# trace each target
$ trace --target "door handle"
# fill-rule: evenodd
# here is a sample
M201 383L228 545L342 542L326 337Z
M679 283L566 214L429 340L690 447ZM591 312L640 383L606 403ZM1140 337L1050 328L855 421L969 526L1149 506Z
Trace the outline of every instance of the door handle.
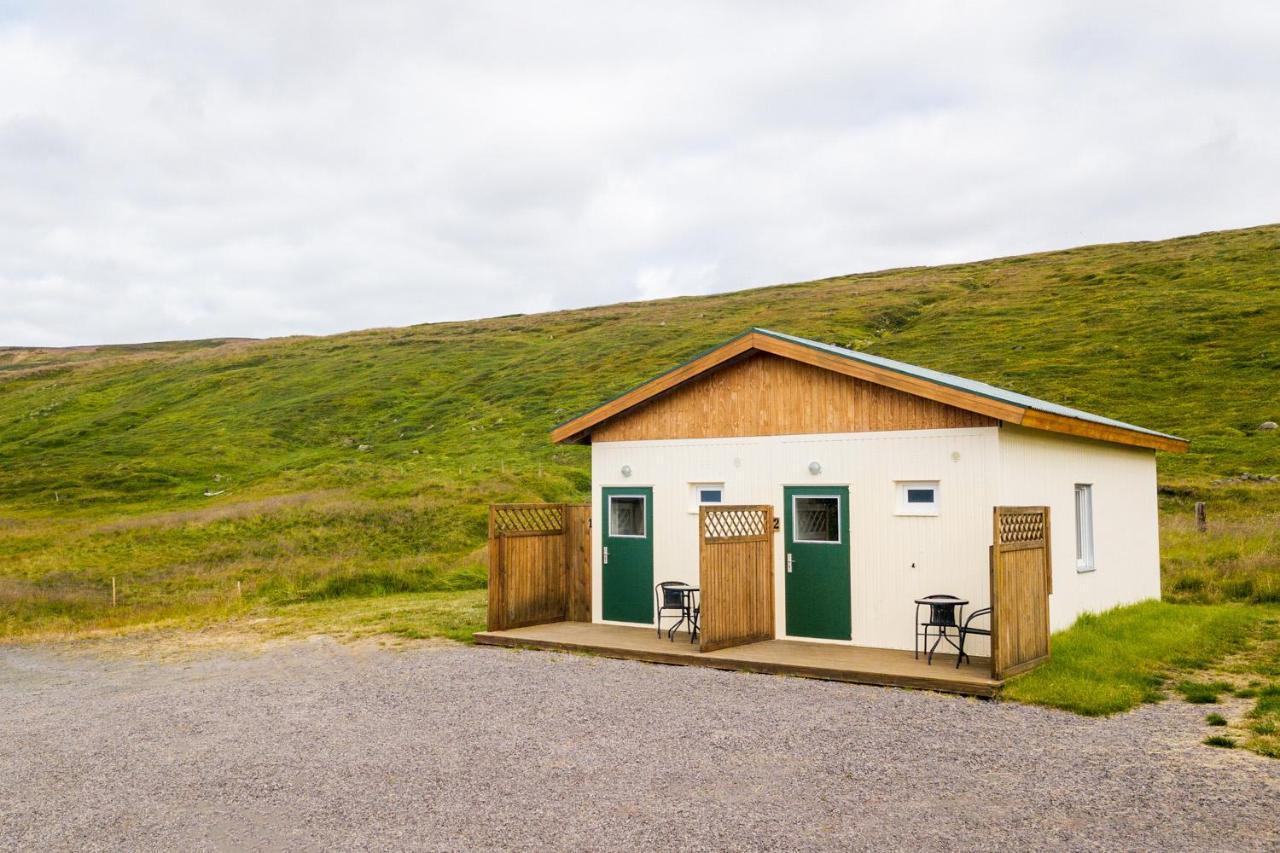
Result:
M609 550L607 546L603 546L603 552L602 565L607 565L609 557Z
M786 572L790 574L793 570L793 556L791 553L787 553L786 558Z

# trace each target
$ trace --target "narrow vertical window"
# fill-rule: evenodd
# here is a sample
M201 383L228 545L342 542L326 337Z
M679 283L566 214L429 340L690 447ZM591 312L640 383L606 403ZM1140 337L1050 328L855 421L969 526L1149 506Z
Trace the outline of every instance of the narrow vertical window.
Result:
M1079 572L1091 571L1095 569L1092 506L1092 486L1088 484L1076 484L1075 489L1076 544L1076 565Z

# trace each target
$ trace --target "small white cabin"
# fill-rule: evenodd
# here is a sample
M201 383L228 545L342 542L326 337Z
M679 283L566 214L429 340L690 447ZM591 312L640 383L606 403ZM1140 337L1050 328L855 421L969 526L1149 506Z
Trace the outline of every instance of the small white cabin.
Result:
M991 604L994 551L1018 538L1016 515L1001 521L999 508L1049 508L1034 520L1042 540L1049 629L1067 627L1079 614L1160 596L1160 575L1155 452L1185 452L1186 440L943 373L767 330L755 328L553 430L554 441L592 446L591 619L596 623L655 626L655 583L700 581L700 508L704 505L768 505L777 521L773 544L773 629L775 637L891 649L914 648L913 600L932 594L958 595L976 609ZM986 638L977 638L972 652L987 654Z

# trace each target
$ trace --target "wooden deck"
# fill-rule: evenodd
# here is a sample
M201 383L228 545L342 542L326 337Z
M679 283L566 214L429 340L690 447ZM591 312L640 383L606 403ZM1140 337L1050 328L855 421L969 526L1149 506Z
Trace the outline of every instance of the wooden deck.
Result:
M989 659L976 657L956 669L954 655L935 655L932 666L906 651L781 640L770 640L703 653L688 641L688 634L678 634L674 642L658 638L653 629L595 624L583 622L560 622L475 634L477 644L593 653L603 656L664 664L697 666L775 674L783 674L845 682L924 689L984 697L995 696L1003 682L991 678Z

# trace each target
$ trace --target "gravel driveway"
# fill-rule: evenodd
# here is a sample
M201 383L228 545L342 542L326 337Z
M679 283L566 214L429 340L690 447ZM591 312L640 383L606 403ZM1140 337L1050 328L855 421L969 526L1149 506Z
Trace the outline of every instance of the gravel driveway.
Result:
M221 651L174 663L0 646L0 849L598 849L1061 848L1276 849L1280 846L1280 761L1201 746L1203 708L1170 702L1104 721L1019 706L916 692L547 653L455 646L421 646L391 651L317 640L292 642L255 654Z

